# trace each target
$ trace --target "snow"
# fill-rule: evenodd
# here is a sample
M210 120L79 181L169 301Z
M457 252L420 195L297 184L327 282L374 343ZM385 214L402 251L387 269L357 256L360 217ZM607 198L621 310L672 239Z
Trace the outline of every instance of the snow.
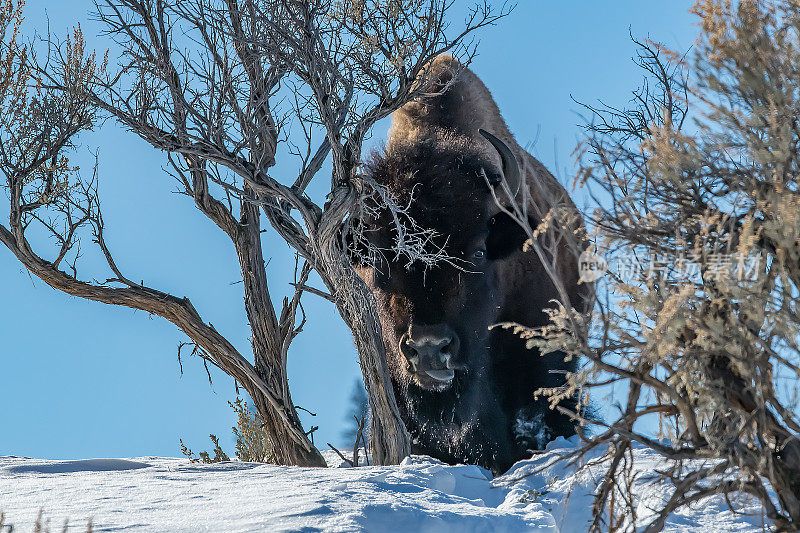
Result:
M237 462L192 465L185 459L155 457L50 461L8 456L0 458L0 511L5 512L5 525L14 525L14 531L31 531L40 509L55 531L68 519L71 531L84 531L90 518L95 531L137 530L144 531L380 531L465 532L521 531L532 532L584 532L591 515L592 494L602 473L600 468L579 474L563 463L552 464L556 456L576 443L561 439L549 445L546 452L515 465L507 474L494 480L489 472L474 465L449 466L429 457L410 456L400 466L316 469ZM750 503L749 516L730 512L722 499L713 499L681 512L668 522L666 531L730 531L753 532L764 530L758 508ZM664 486L641 481L639 515L647 515L647 509L668 495ZM635 451L644 471L656 469L659 457L645 450ZM333 467L344 466L336 454L326 452L326 460Z

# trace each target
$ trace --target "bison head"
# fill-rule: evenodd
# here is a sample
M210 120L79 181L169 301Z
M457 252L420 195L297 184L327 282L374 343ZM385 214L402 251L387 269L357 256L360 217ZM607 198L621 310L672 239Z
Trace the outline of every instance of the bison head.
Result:
M368 175L407 207L400 217L377 204L360 215L360 241L374 251L371 261L356 261L359 273L372 290L377 302L387 354L395 381L431 391L443 391L469 376L481 376L488 364L490 326L498 321L502 303L504 277L510 276L508 257L523 246L527 236L520 226L497 207L493 191L504 179L513 188L519 185L519 166L507 146L490 134L480 131L490 144L451 139L447 142L424 141L404 146L395 146L374 158L368 166ZM411 261L407 255L398 252L399 226L423 231L428 238L425 243L426 252L432 255L440 253L445 257L435 262ZM356 257L364 257L355 243Z

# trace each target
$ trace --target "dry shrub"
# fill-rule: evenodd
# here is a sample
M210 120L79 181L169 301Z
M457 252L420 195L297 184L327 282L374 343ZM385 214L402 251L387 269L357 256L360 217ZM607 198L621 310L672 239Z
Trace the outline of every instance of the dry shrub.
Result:
M763 518L781 532L800 529L800 421L798 415L800 360L800 122L800 3L787 0L743 0L736 2L705 0L694 5L703 33L688 58L650 41L640 42L637 60L647 77L627 108L586 105L591 117L585 142L579 147L580 181L589 186L597 207L588 217L596 247L610 267L596 285L596 299L591 325L567 306L556 306L550 326L536 330L520 328L531 346L546 352L561 350L586 362L564 387L542 391L554 401L577 391L614 390L617 409L604 422L574 415L593 430L570 459L580 462L593 448L608 449L601 459L607 470L595 496L593 530L660 531L675 511L714 495L723 495L735 511L743 498L757 499L763 507ZM644 474L673 488L659 507L644 510L632 482ZM647 447L663 456L663 469L642 473L637 467L633 445Z
M231 429L236 439L236 456L238 460L246 462L275 462L269 433L265 428L264 422L256 411L250 407L243 399L237 398L234 403L228 402L231 407L237 415L237 424ZM180 440L181 453L188 458L191 463L203 463L207 464L230 461L229 457L223 450L216 435L212 434L210 436L213 446L212 452L200 451L197 455Z

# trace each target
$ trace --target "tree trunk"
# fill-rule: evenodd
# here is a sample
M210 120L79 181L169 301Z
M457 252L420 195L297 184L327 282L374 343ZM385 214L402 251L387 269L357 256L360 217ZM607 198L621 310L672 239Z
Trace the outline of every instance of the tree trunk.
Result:
M398 464L411 453L411 443L410 436L400 416L391 382L382 339L381 328L374 300L369 289L350 264L346 256L335 246L330 246L324 250L328 278L334 286L330 288L340 314L353 333L366 388L368 393L372 417L370 440L370 446L374 464L381 465Z
M241 219L235 245L242 272L245 296L245 305L252 335L252 345L256 372L279 402L279 406L274 406L249 383L242 384L250 394L256 409L265 424L265 428L272 442L272 460L275 464L326 467L322 456L309 440L302 428L298 415L290 396L282 355L282 339L279 333L281 329L272 304L268 288L266 272L262 251L259 207L254 203L243 202Z
M264 423L264 429L270 437L270 452L267 460L275 464L314 467L323 467L327 466L319 451L305 438L305 445L297 442L298 433L304 434L294 408L286 412L288 416L291 412L290 420L296 424L289 427L277 414L260 392L247 390L254 402L254 406Z

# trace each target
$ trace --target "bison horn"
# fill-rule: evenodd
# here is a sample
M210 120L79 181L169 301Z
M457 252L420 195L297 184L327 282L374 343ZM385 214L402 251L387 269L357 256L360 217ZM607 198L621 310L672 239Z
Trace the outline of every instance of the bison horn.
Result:
M500 155L502 163L502 168L505 179L511 191L515 196L519 189L521 181L521 174L518 161L508 146L498 138L492 134L480 128L479 133L491 143Z

